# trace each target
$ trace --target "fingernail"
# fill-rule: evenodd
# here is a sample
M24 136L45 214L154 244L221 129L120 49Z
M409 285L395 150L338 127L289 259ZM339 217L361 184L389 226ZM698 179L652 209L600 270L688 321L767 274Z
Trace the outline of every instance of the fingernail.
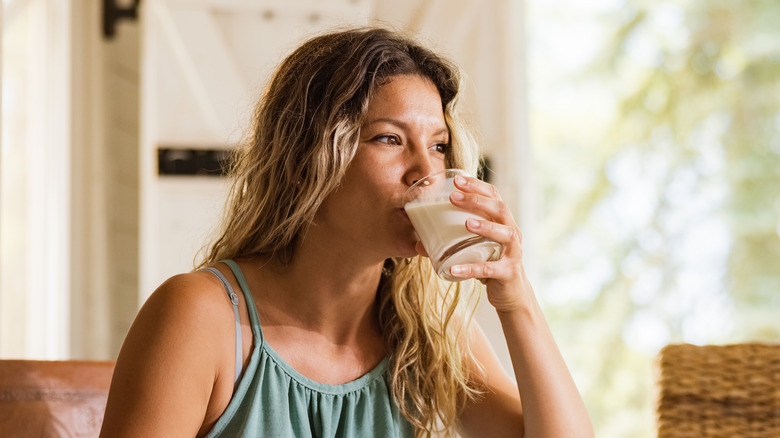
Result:
M467 183L467 181L465 177L461 176L456 176L454 180L456 184L461 185L466 185Z
M467 220L467 226L470 228L475 229L480 228L481 224L477 219L475 219L471 218Z
M464 195L463 193L458 191L454 191L451 195L451 198L456 201L460 201L464 199Z
M454 266L453 265L450 269L450 273L454 275L458 275L463 273L465 271L464 268L458 265Z

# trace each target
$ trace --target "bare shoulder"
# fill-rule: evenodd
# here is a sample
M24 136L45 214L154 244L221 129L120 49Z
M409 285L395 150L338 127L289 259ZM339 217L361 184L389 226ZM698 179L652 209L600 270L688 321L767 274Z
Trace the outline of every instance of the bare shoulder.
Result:
M232 357L224 352L231 344L224 339L234 339L231 304L218 279L209 272L193 272L175 276L164 282L145 302L129 330L117 360L103 427L103 436L195 436L201 427L215 383L225 365L223 357ZM158 412L167 412L163 417Z
M138 313L128 336L143 334L143 338L172 336L171 341L187 342L187 338L203 345L214 334L214 329L226 323L225 315L230 315L230 302L219 281L213 274L206 272L191 272L170 277L154 291L145 302ZM198 335L195 340L192 335Z
M201 368L214 368L219 366L218 362L224 355L221 346L232 345L224 340L234 338L233 327L232 306L219 280L212 273L198 271L174 276L165 281L146 301L141 308L128 334L118 361L128 360L125 350L132 351L131 360L152 355L164 355L183 359L178 363L171 363L172 367L187 366L190 370ZM196 363L184 363L188 359L195 359Z
M168 313L173 317L190 316L198 316L208 318L213 314L214 306L222 306L226 303L230 304L221 282L212 273L201 271L197 271L173 276L160 285L147 300L140 311L156 311Z

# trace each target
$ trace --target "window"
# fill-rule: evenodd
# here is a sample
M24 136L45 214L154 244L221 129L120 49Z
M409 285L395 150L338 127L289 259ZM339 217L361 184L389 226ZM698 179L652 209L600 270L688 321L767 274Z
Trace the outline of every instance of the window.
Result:
M780 14L778 2L696 1L691 2L612 0L593 2L529 0L530 121L536 180L539 187L538 242L542 280L537 288L547 314L588 405L599 436L654 437L652 359L666 343L687 342L697 344L780 340L780 170L780 29L771 20Z
M4 0L2 4L2 134L0 160L0 355L35 358L63 358L68 355L69 335L69 276L68 272L69 244L70 157L69 152L69 48L68 2L37 0Z

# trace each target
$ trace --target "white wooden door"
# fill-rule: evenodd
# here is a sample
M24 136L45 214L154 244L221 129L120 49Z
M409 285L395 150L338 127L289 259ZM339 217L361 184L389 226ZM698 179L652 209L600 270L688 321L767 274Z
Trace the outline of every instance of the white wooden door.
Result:
M226 188L224 178L209 176L159 176L157 170L157 149L163 147L203 149L230 148L237 142L249 125L249 117L265 82L277 63L307 36L335 25L367 24L370 4L369 0L149 0L144 3L142 48L141 99L141 192L140 297L142 302L166 277L192 269L194 256L207 242L221 213Z

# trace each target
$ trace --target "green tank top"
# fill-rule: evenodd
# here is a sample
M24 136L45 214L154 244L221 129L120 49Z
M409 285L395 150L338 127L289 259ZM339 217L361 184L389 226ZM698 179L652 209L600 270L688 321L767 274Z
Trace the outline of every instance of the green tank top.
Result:
M237 280L245 298L251 323L254 343L249 362L236 384L233 396L227 408L206 437L270 437L277 438L296 437L413 437L413 428L403 416L394 401L388 379L388 359L386 358L368 373L354 381L339 385L332 385L316 382L300 374L288 364L264 341L254 301L239 266L231 260L225 260Z

